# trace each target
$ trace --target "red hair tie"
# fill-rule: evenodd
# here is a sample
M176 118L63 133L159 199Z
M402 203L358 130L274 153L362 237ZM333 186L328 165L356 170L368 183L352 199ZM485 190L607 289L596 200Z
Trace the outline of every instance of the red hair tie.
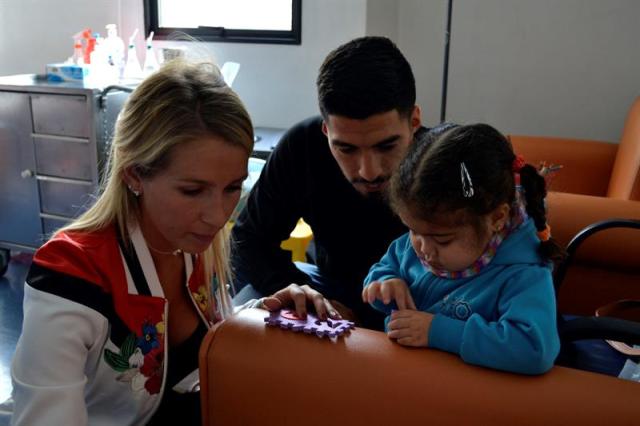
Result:
M547 223L544 230L537 232L538 238L539 238L541 242L545 242L549 240L551 236L551 228Z
M515 159L513 161L512 166L512 170L517 173L524 167L526 163L522 155L516 155Z

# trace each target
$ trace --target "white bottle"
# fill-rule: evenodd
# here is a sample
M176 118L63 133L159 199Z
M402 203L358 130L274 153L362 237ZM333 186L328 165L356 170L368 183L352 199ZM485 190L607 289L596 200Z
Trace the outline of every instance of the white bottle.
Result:
M220 70L224 80L226 84L231 88L233 83L237 75L240 67L239 63L229 61L224 63Z
M134 41L137 34L139 30L135 28L135 30L129 39L129 42L127 54L127 59L122 76L123 80L139 80L143 78L142 69L140 63L138 59Z
M90 70L89 74L90 80L96 84L105 86L111 84L116 84L119 78L116 68L109 63L109 59L104 44L105 39L101 38L99 34L96 34L96 43L93 50L90 54Z
M116 72L119 78L124 65L124 42L117 34L117 26L113 24L106 25L107 33L107 37L104 39L103 44L105 55L111 66L115 68Z
M96 33L96 42L93 50L90 54L90 70L89 74L90 80L94 81L99 83L107 79L106 74L108 72L106 59L104 55L103 45L102 47L103 39Z
M82 31L73 35L72 37L74 41L74 49L72 59L73 63L81 66L84 65L84 57L82 41Z
M155 32L151 31L149 36L146 40L146 53L145 60L143 68L143 73L144 77L146 77L157 70L159 68L159 64L154 50L152 44L152 39Z

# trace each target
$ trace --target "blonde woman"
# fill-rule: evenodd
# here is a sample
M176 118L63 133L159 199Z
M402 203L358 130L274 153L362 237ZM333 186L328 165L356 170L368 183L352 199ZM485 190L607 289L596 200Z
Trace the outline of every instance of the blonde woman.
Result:
M12 364L15 408L12 425L116 425L167 424L168 419L180 419L180 424L200 424L199 394L178 394L173 387L196 368L200 342L209 327L232 312L226 284L230 281L227 234L224 226L238 201L253 143L252 122L239 97L224 83L215 65L171 62L143 82L130 96L118 120L103 189L95 204L73 223L61 230L36 252L25 286L24 327ZM301 290L297 287L266 304L277 307L296 299Z

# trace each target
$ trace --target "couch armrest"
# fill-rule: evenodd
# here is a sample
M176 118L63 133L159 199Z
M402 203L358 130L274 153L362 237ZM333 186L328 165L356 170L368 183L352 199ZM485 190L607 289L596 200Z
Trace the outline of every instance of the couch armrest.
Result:
M562 246L566 246L577 233L587 226L606 219L640 219L640 201L625 200L568 193L550 192L547 197L548 221L552 229L552 235ZM612 229L592 237L581 247L576 258L591 262L629 269L640 269L640 233L623 229Z
M523 376L467 365L456 356L436 350L404 348L390 341L384 333L363 329L355 329L346 337L330 340L265 326L265 311L246 310L219 325L207 335L200 349L200 369L203 417L203 425L228 425L241 424L280 425L418 424L449 425L474 424L515 425L565 424L598 425L634 424L640 417L640 384L558 366L543 376Z
M602 196L606 195L618 146L617 144L597 141L550 137L515 135L508 135L516 153L522 155L527 162L536 166L542 161L549 163L564 165L562 169L553 177L550 189L555 191Z
M640 231L624 229L610 229L591 237L580 246L564 278L558 297L558 302L561 312L579 315L593 315L597 307L622 299L640 299ZM607 219L640 219L640 201L624 200L575 194L550 192L547 197L548 221L552 229L552 235L561 245L566 246L575 235L588 225Z

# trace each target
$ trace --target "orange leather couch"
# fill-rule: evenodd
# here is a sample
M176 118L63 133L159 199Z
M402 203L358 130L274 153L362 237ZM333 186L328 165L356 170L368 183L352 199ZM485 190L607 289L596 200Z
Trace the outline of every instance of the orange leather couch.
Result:
M550 189L554 191L600 196L605 196L610 198L640 200L640 96L631 105L626 119L621 139L618 144L598 141L550 137L518 135L508 135L515 151L524 157L527 162L536 165L541 161L563 165L563 169L554 177Z
M436 350L410 349L391 342L384 333L363 329L353 330L348 336L332 340L264 326L265 311L247 310L219 325L206 336L200 351L201 393L204 425L262 425L266 426L301 425L469 425L636 425L640 418L640 384L606 376L557 366L543 376L523 376L467 365L456 356Z

